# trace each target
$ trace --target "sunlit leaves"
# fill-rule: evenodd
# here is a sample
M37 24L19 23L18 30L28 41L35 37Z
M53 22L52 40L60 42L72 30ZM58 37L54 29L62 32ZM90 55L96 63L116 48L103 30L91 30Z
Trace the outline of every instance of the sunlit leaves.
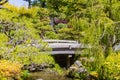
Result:
M115 20L116 21L120 21L120 14L119 16L120 10L120 2L116 2L118 3L114 3L112 6L112 9L111 9L114 21Z
M80 17L80 19L76 17L73 17L70 21L70 25L72 26L74 30L79 31L83 31L88 28L89 28L89 24L87 20L88 19L81 19Z
M2 47L6 46L9 39L8 38L4 33L0 33L0 47Z
M12 11L20 15L21 16L34 17L36 16L38 11L39 11L39 8L38 7L34 7L30 9L28 9L24 7L18 8L14 6L9 4L5 4L4 7L11 11Z
M103 65L104 75L105 73L104 78L105 79L120 79L120 74L119 76L120 70L120 62L119 64L120 60L120 54L114 54L116 53L113 54L108 56L105 61Z

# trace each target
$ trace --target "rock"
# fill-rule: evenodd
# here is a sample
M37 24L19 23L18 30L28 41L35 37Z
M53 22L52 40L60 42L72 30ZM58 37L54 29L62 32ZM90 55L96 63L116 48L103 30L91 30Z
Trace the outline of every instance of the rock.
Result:
M76 60L74 64L78 66L78 67L82 67L83 66L81 62L77 60L77 62Z
M44 65L39 65L35 68L37 68L37 71L42 71L46 68L45 67Z
M48 68L53 68L55 66L52 64L45 64L47 63L39 64L32 63L28 65L24 65L22 68L23 70L27 70L31 72L43 71Z
M36 70L36 64L33 63L28 66L28 70L31 72L35 72Z
M79 78L84 77L85 80L89 80L89 78L87 70L82 64L81 61L77 60L74 62L74 63L69 69L67 76L72 78L75 79L82 80ZM84 75L84 76L83 77L83 75Z
M79 68L78 71L78 73L85 73L87 70L84 68Z
M77 67L73 66L72 65L69 69L71 70L69 71L76 71L77 69Z
M32 72L36 71L36 68L33 67L32 69L32 67L28 69L31 73Z

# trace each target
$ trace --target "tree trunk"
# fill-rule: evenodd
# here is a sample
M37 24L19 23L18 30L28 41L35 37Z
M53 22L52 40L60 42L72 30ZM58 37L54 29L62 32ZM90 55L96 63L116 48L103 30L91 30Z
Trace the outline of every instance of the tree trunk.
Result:
M28 0L28 8L31 8L31 2L32 4L31 0Z

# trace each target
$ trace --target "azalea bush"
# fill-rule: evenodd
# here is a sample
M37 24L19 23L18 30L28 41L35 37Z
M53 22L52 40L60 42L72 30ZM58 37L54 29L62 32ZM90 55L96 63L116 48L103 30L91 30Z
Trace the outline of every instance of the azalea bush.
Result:
M21 69L22 65L20 63L8 61L9 60L0 60L0 80L10 80L15 79L20 80L22 75L21 72L23 71Z

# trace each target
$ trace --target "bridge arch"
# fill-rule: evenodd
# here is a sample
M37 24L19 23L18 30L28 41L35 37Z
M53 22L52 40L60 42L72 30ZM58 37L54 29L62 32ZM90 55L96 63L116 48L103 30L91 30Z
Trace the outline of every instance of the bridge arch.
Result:
M81 54L81 50L85 48L82 44L78 43L78 41L68 40L43 40L43 41L48 43L48 47L52 48L52 50L53 51L49 52L54 58L57 63L62 67L66 67L66 68L70 67L70 65L74 63L75 54Z

